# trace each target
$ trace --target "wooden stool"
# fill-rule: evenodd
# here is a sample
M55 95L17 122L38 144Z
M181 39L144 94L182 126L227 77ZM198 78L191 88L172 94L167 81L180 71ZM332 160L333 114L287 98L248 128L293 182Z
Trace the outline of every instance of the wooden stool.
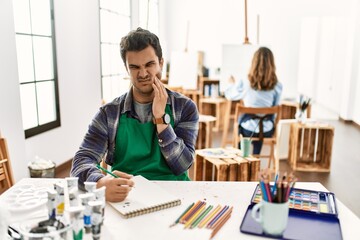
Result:
M196 149L211 148L212 142L212 132L213 124L216 120L215 116L207 115L200 114L199 117L199 131L196 145Z
M213 131L218 131L223 129L225 112L226 112L226 108L227 100L224 98L201 98L199 102L200 106L199 110L201 114L211 115L216 117L215 127L214 125Z
M314 122L314 123L309 122L304 124L300 123L295 123L291 124L290 131L289 156L288 161L293 170L297 171L320 172L330 172L331 159L333 139L334 133L334 127L327 124Z
M193 100L196 105L197 107L198 105L198 108L200 103L199 103L202 93L201 91L197 90L183 89L182 92L183 94Z
M194 173L194 180L197 181L258 181L258 174L260 170L260 159L252 157L247 157L245 158L241 157L241 150L233 148L228 149L222 148L214 148L210 149L197 150L196 153Z

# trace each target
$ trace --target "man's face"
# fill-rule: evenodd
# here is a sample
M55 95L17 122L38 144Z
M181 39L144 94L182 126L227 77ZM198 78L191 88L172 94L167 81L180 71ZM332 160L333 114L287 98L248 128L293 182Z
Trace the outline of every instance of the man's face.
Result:
M158 57L156 56L155 51L152 46L149 46L143 50L139 51L128 51L126 54L126 68L130 76L131 81L134 87L134 91L136 91L141 94L146 94L144 95L152 94L153 90L152 83L154 82L155 76L161 80L161 71L163 63L163 60L159 61Z

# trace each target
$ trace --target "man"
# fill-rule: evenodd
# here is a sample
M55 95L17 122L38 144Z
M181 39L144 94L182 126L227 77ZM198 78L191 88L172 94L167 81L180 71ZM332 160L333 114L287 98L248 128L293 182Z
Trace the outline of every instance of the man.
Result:
M162 67L164 63L162 56L162 51L158 37L154 34L146 30L138 28L122 38L120 44L121 56L131 80L132 85L129 91L106 105L102 106L92 121L81 145L73 160L71 175L78 177L80 186L86 181L97 182L97 187L106 186L106 200L115 202L124 200L133 186L132 175L141 175L150 180L189 180L187 170L192 166L198 129L198 113L197 108L193 101L183 95L166 89L160 80ZM95 167L105 157L106 163L112 166L112 173L119 177L105 176Z

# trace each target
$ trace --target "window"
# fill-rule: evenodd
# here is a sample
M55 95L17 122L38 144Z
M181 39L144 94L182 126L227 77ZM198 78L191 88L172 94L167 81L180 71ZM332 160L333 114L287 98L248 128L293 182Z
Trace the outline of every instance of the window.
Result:
M99 0L100 12L100 37L101 59L102 97L105 102L108 102L119 96L123 93L127 92L130 86L130 81L127 77L128 75L120 55L120 46L119 46L121 38L129 32L131 24L130 20L130 0Z
M58 93L57 77L55 43L53 10L53 0L13 0L14 17L16 38L18 68L23 124L26 138L36 135L54 128L60 126L60 115Z
M140 27L147 29L157 35L158 35L159 31L159 5L158 0L139 0L139 9Z

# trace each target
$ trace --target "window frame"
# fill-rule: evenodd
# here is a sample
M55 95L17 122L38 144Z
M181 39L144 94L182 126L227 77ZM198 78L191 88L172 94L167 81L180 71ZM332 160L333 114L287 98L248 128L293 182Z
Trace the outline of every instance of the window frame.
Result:
M102 11L111 13L112 14L116 14L117 16L124 17L128 18L129 24L129 31L131 30L132 20L132 13L131 15L132 7L132 0L121 0L124 1L128 1L129 5L129 15L112 10L114 9L103 8L101 5L101 0L98 1L99 13L99 29L100 61L101 83L101 95L103 103L106 103L107 100L110 101L115 98L119 96L119 94L112 94L111 92L109 99L106 99L109 96L105 96L105 92L109 89L105 89L105 83L104 79L109 78L110 84L113 85L112 82L113 80L110 78L119 78L118 81L124 81L127 79L128 75L125 68L123 69L126 71L120 71L117 73L109 72L111 73L104 73L103 58L105 54L103 51L103 46L107 46L112 47L120 45L120 38L115 42L108 41L103 39L102 32L102 21L101 17L102 15ZM120 56L120 51L116 54L118 54L120 60L119 65L119 69L124 65ZM120 87L120 83L114 87ZM109 62L110 65L115 63ZM130 81L129 84L130 87Z
M49 0L50 12L50 20L51 34L50 36L42 34L32 33L32 29L30 33L19 32L15 31L15 36L21 35L30 36L32 49L31 50L32 54L34 74L34 78L32 81L22 82L19 81L19 89L21 85L30 84L34 84L35 97L37 122L37 126L26 129L24 128L25 138L29 138L48 131L61 126L59 94L58 79L56 49L55 21L54 16L54 5L53 0ZM53 79L47 79L37 80L35 74L35 69L36 61L35 63L34 42L34 37L46 37L51 38L52 49L53 73ZM50 82L49 81L54 83L54 100L55 120L41 124L39 122L39 109L37 88L36 83ZM29 0L29 5L31 8L31 0ZM31 11L29 8L30 14L30 22L31 20ZM20 94L21 97L21 91Z

